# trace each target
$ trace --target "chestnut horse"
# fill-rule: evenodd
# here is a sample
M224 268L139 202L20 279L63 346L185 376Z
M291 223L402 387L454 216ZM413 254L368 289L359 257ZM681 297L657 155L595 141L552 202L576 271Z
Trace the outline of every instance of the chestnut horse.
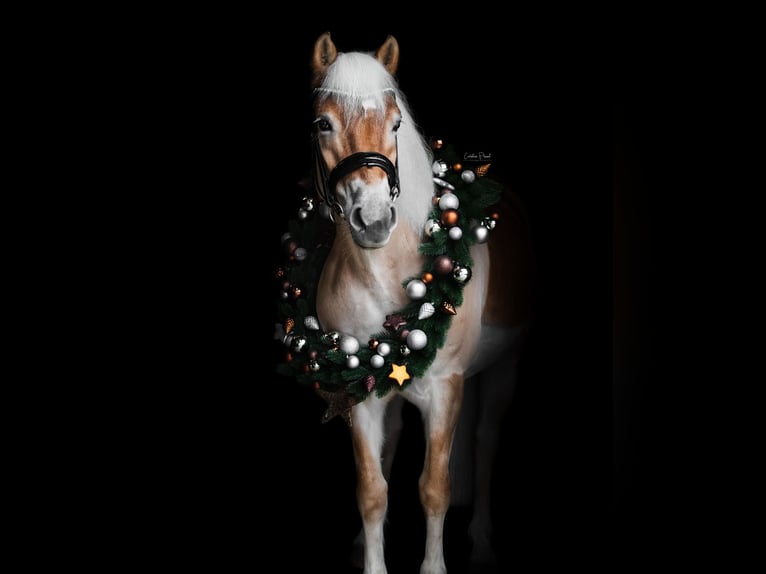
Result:
M430 220L433 207L450 189L435 163L435 151L417 126L396 78L400 47L392 35L374 52L339 52L328 32L317 38L311 58L317 190L329 217L335 224L335 237L321 271L316 290L316 316L323 331L341 334L341 349L350 356L357 347L342 346L343 340L367 342L387 317L429 288L423 270L425 256L419 248L428 234L447 231L453 220L441 225ZM471 274L463 274L462 303L453 315L445 338L425 372L383 394L372 392L364 399L350 403L348 418L357 472L357 501L362 522L363 566L365 574L385 574L384 525L388 504L388 473L401 419L402 398L415 405L421 414L425 436L425 460L418 486L426 523L425 554L419 571L423 574L444 574L446 570L443 548L444 523L451 501L450 457L466 385L479 385L478 429L468 442L475 452L474 511L469 531L477 561L490 557L491 521L489 501L491 466L501 422L512 393L518 355L526 320L526 236L521 216L505 190L488 227L493 233L478 233L470 246ZM403 284L404 278L424 276L424 281L411 289ZM410 347L420 349L426 342L414 340ZM402 342L411 332L401 329Z

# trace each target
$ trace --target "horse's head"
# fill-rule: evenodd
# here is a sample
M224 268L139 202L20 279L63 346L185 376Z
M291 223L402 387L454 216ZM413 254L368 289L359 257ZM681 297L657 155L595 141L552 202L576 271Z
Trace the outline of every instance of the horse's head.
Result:
M378 248L387 244L398 220L395 201L399 193L397 133L401 119L401 112L396 99L396 83L394 79L399 57L397 41L390 35L374 54L355 52L345 54L338 52L328 32L316 41L312 62L314 97L314 128L316 181L320 194L335 213L344 218L356 243L363 248Z

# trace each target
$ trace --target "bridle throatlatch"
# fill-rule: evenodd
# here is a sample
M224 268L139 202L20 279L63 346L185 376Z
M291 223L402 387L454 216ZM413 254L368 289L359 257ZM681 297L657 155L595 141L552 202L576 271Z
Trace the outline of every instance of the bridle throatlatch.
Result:
M327 167L322 156L317 136L313 136L314 143L313 147L314 179L319 196L331 207L333 211L342 217L344 216L343 209L338 200L335 192L338 182L347 175L363 167L377 167L383 169L387 174L391 198L394 202L400 194L398 174L398 166L393 164L386 156L377 152L357 152L343 159L328 173Z

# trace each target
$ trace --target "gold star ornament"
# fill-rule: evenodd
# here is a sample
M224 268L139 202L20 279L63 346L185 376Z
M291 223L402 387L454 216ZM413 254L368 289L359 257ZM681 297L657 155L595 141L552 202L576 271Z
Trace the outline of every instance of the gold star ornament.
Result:
M403 385L404 381L411 378L407 370L406 365L399 365L394 363L392 366L392 372L387 377L394 379L398 382L399 386Z

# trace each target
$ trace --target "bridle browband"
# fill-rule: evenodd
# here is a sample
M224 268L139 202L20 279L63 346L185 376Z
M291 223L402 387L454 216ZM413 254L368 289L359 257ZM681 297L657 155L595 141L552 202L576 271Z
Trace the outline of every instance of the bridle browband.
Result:
M312 134L313 144L314 182L320 197L340 216L344 216L343 208L337 198L335 190L339 181L349 174L363 167L377 167L383 169L387 174L390 191L391 200L395 202L400 193L398 171L398 150L396 165L389 160L385 155L377 152L356 152L342 159L332 170L328 172L327 166L322 156L318 136Z

